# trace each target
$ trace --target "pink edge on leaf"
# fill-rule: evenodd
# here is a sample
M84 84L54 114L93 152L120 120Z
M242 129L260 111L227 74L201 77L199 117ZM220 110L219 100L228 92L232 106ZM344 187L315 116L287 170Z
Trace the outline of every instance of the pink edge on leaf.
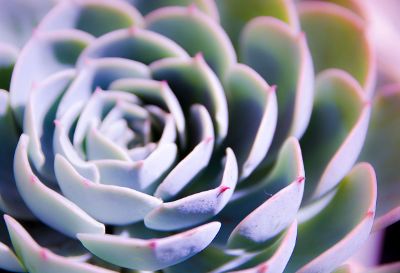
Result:
M337 257L339 253L343 256L343 253L348 253L350 248L350 256L356 252L368 238L371 231L374 219L374 213L376 208L377 192L377 184L375 171L371 165L367 163L360 163L353 168L366 168L369 174L369 185L370 189L369 204L365 214L361 220L350 232L334 245L324 252L302 267L296 272L300 273L313 272L313 270L329 267L329 262L332 267L332 264L333 257ZM339 260L340 263L345 262Z
M328 69L319 74L319 78L333 76L343 79L350 85L362 104L362 108L356 122L346 137L328 163L322 174L317 186L313 194L313 198L317 199L335 187L353 166L359 155L366 137L371 111L371 104L362 103L368 101L367 96L359 84L351 75L344 71L339 69ZM360 151L352 152L353 154L352 163L342 168L342 173L339 178L335 169L335 165L343 163L343 158L348 158L348 149L354 150L356 148ZM336 176L335 183L333 183L332 177ZM356 147L355 144L356 144L360 147ZM357 141L354 140L358 137Z

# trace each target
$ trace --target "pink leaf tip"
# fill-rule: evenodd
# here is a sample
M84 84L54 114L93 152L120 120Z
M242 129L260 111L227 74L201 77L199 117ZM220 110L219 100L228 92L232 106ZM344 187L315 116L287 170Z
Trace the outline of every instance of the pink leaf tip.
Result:
M32 174L30 177L30 179L29 179L32 184L36 183L38 179L37 178L36 176Z
M375 214L376 213L372 210L370 210L366 213L366 217L368 217L369 218L374 216Z
M48 258L48 250L44 248L43 247L40 251L40 258L43 260L47 260Z
M275 85L274 85L270 86L271 87L267 90L270 91L268 92L275 93L277 89L277 86Z
M208 137L206 137L204 141L205 141L206 144L208 144L215 139L213 138L215 137L210 136Z
M35 81L34 80L31 84L31 88L32 90L37 89L37 88L39 84Z
M268 265L266 264L261 265L258 269L257 272L258 273L266 273L268 270Z
M131 26L130 28L129 26L128 33L128 34L133 36L134 35L137 33L138 28L135 26Z
M94 93L98 94L102 92L103 91L101 87L97 86L94 92Z
M204 56L202 52L199 52L195 54L194 58L195 62L199 63L204 61Z
M156 240L150 240L148 245L150 249L155 249L157 247L157 243Z
M192 14L197 11L197 7L196 4L192 3L193 4L190 4L187 8L189 14Z
M304 182L305 181L305 177L303 176L301 176L297 178L296 181L296 182L300 184Z
M53 122L55 126L60 126L61 125L61 121L57 119L56 118Z
M363 107L368 108L370 107L372 103L371 100L366 100L365 102L364 100Z
M218 198L221 194L230 189L230 188L229 186L221 185L218 190L218 194L217 196Z

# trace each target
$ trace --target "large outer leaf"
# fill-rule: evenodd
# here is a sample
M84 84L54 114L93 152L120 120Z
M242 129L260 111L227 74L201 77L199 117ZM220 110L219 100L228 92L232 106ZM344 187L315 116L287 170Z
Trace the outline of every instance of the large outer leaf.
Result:
M288 265L287 272L316 272L329 272L338 266L352 255L367 239L372 227L374 217L376 202L376 179L374 171L372 167L364 162L354 167L350 173L342 180L328 205L318 214L311 218L299 224L297 243L291 259Z

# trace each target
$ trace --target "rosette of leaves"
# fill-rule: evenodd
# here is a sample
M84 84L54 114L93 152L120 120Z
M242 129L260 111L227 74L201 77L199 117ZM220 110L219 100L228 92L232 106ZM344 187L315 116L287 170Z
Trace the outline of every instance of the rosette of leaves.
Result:
M374 170L368 163L356 163L366 138L371 112L376 72L373 48L362 18L352 1L304 2L297 5L291 1L218 1L198 0L140 1L71 0L59 2L42 18L26 43L18 44L9 39L0 45L1 71L10 71L2 77L2 87L10 90L0 92L0 179L0 205L5 214L1 236L0 268L15 272L141 272L328 272L348 269L340 266L357 251L368 238L372 228L376 211L377 185ZM394 221L397 194L393 200L380 200L377 230ZM372 121L394 115L378 102ZM7 26L15 24L6 18L0 29L12 37L18 37L19 33ZM14 22L23 22L24 13L15 13ZM389 193L396 183L386 183L385 190ZM370 143L376 131L372 128ZM387 149L380 154L386 159Z

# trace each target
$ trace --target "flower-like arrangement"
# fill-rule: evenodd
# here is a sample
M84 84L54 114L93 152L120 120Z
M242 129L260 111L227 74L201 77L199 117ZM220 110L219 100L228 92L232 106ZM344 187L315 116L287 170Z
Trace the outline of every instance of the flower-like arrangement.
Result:
M173 272L353 272L355 264L347 262L368 239L371 233L381 230L399 219L399 195L395 191L398 174L387 170L387 165L396 163L396 134L390 133L400 125L397 106L400 99L397 87L387 87L375 96L376 74L374 43L368 35L364 6L357 1L304 1L296 4L289 0L252 1L222 0L175 1L68 0L55 3L28 1L5 4L6 21L0 27L6 38L0 42L0 86L10 91L0 91L0 207L5 214L1 229L0 268L15 272L132 272L136 270ZM32 23L19 18L22 8L29 10L39 25L33 30ZM373 167L367 163L357 163L359 157L374 164L383 180L377 183ZM16 22L25 27L26 41L15 33Z

